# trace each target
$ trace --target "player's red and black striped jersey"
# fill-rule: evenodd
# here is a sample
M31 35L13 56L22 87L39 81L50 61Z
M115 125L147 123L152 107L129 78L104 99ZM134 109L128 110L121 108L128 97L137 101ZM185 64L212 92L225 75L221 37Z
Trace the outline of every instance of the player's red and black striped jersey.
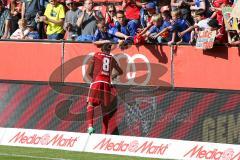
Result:
M109 83L111 82L111 78L112 64L111 66L112 60L112 55L101 52L97 52L96 54L95 52L93 59L94 63L93 68L93 82L100 81L104 81Z

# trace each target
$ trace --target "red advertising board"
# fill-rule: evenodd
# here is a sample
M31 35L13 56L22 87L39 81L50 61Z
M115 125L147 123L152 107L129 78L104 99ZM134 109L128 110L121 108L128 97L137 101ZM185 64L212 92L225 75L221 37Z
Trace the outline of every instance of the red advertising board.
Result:
M176 51L176 55L174 57L174 86L177 87L202 88L230 89L236 90L240 90L240 82L239 84L240 75L238 69L240 65L240 59L239 52L238 48L216 47L210 50L205 51L197 49L193 47L185 46L179 46Z
M41 81L48 81L50 76L55 69L61 65L61 56L62 45L59 43L44 43L34 42L36 43L30 42L0 42L1 57L0 60L0 79L13 80L18 80ZM55 81L60 81L62 76L58 73L58 77L52 78Z
M111 53L116 57L123 69L124 73L120 78L117 83L127 85L140 85L144 86L148 85L165 86L185 87L192 88L210 88L221 89L240 90L240 82L239 84L240 75L238 69L240 62L239 50L235 47L228 48L223 46L207 50L199 50L191 46L174 46L173 52L175 56L171 57L171 49L169 46L151 45L145 45L137 46L134 45L122 50L115 46ZM94 45L87 43L52 43L30 42L8 42L0 41L1 56L0 61L0 79L9 80L46 81L59 81L81 83L87 82L90 80L86 75L87 65L93 53L101 50Z

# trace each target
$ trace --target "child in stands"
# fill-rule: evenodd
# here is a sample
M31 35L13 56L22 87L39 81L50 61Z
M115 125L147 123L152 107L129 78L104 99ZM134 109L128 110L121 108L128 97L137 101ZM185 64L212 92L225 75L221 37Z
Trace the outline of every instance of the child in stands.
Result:
M10 37L10 39L28 39L27 37L30 31L28 27L27 26L27 21L25 19L21 19L18 21L19 29L16 30Z

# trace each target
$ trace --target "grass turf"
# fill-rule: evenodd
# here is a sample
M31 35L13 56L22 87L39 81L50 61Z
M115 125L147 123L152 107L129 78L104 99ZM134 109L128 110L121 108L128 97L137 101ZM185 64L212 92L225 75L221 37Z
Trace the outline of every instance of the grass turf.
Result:
M73 160L150 160L154 158L143 158L139 157L121 156L104 154L87 153L85 152L76 152L60 150L48 149L32 148L22 147L2 146L0 146L0 160L45 160Z

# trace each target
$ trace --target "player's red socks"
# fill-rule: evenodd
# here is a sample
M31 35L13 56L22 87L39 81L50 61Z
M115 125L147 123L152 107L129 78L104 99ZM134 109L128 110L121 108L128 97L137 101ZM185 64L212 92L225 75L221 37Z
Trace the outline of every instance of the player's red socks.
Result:
M109 114L107 114L103 116L102 130L102 134L107 134L108 129L109 117L110 119Z
M88 127L92 127L93 125L94 108L93 106L92 106L87 106L87 113L86 118L88 126ZM105 114L107 115L103 115L102 131L102 134L107 134L109 121L110 117L109 114Z
M87 106L87 113L86 118L88 126L88 127L92 127L93 125L93 121L94 111L94 107L92 106Z

